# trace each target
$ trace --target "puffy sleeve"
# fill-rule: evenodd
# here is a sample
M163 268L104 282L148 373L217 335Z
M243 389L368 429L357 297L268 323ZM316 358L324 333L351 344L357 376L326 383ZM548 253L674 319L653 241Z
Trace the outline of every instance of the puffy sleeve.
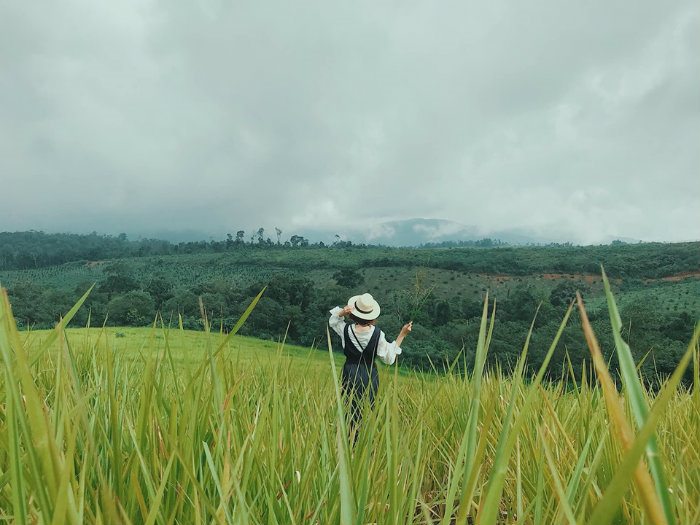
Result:
M340 336L342 341L344 334L344 329L346 324L343 318L338 315L341 310L341 308L337 306L330 310L330 315L329 324L331 328L335 332Z
M386 340L384 332L381 332L377 349L377 355L385 364L390 365L394 364L397 355L399 355L402 353L402 349L397 345L395 341L390 343Z

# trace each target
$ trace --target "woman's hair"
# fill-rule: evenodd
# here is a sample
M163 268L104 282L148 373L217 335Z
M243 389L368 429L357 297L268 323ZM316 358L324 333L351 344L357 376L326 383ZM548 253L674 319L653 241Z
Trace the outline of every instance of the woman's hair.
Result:
M367 320L359 318L352 314L349 315L349 316L351 320L355 322L357 324L363 326L368 326L374 323L375 320Z

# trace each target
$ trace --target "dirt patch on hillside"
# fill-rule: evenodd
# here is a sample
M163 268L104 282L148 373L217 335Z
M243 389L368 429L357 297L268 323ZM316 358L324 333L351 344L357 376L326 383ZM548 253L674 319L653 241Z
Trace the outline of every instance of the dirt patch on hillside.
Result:
M661 279L650 279L646 281L658 280L670 282L677 282L682 281L687 279L700 278L700 271L694 271L690 272L683 272L660 278Z
M675 283L689 279L700 279L700 271L696 271L694 272L687 272L675 273L672 275L668 275L665 277L660 277L657 279L644 279L644 282L661 281Z

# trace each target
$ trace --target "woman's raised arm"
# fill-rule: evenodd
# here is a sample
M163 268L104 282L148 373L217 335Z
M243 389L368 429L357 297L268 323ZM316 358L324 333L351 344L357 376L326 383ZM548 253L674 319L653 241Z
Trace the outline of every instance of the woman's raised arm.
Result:
M396 339L396 343L399 347L400 346L404 338L411 332L412 328L412 321L410 321L410 322L404 325L401 330L397 338Z

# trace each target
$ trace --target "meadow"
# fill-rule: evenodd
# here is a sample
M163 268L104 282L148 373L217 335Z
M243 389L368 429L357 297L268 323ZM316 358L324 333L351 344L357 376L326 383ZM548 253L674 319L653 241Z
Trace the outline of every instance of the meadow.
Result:
M487 296L477 330L474 366L470 374L456 368L426 374L382 367L377 407L366 413L356 446L350 447L337 377L342 357L332 351L335 340L315 350L236 335L261 298L257 296L230 331L216 330L204 316L204 331L196 332L165 326L158 318L151 328L66 328L87 296L83 297L52 331L17 331L6 292L0 300L0 348L4 369L0 385L0 519L10 523L241 524L532 524L555 523L603 525L609 523L700 524L700 373L697 328L674 373L656 390L648 390L640 379L629 347L624 341L616 305L608 284L605 290L621 377L611 377L581 302L567 310L555 336L543 350L544 363L532 374L526 366L533 327L527 335L512 375L486 364L497 310ZM571 316L580 316L581 334L592 355L592 366L559 381L545 380L547 362L564 351L558 341ZM692 384L683 386L680 380L687 368L692 371Z

